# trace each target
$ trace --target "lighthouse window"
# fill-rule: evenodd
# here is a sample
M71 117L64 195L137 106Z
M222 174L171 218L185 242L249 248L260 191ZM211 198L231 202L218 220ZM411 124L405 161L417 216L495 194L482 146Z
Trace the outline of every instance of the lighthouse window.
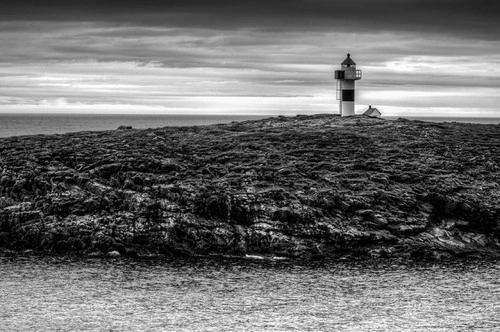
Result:
M344 79L345 77L345 71L341 70L337 70L336 72L335 70L335 79Z

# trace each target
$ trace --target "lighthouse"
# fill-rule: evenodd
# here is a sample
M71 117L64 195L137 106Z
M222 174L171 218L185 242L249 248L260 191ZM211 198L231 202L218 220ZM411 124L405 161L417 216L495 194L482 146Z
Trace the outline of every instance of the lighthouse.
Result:
M341 64L340 70L335 70L335 78L337 81L337 100L339 100L339 110L341 116L351 116L355 114L355 81L361 79L361 70L356 70L356 63L350 58L350 54L348 53L346 58Z

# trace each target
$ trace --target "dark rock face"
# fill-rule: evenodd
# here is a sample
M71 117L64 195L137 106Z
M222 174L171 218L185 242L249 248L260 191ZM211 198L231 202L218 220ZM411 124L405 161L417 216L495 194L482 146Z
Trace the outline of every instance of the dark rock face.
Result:
M101 254L113 257L150 254L227 255L259 255L310 258L402 257L415 259L471 256L498 257L500 246L500 127L495 125L443 124L361 117L342 118L330 115L282 117L211 126L73 133L62 135L0 138L0 247L13 250L35 249L47 252Z

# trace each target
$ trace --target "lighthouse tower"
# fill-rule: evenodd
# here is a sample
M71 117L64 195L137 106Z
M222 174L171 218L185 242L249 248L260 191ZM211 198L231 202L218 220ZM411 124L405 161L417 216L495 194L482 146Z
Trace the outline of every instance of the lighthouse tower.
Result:
M337 100L339 100L339 107L341 116L351 116L355 114L355 80L361 79L361 70L356 70L356 64L350 57L349 52L346 59L341 63L341 69L335 71L335 78L337 81Z

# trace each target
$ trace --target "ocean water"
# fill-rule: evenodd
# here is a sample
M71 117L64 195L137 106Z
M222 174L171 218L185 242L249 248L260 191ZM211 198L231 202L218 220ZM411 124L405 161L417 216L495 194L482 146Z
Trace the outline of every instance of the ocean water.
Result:
M264 331L498 331L500 327L500 267L498 262L472 262L448 264L424 264L416 265L343 263L311 266L303 266L282 262L230 260L166 261L138 261L89 259L48 258L0 258L0 331Z
M399 118L404 118L412 120L419 120L429 122L451 122L464 123L487 124L500 124L500 117L438 117L424 116L420 117L408 116L388 116L383 118L391 120L395 120Z
M4 137L26 135L49 134L60 134L69 132L86 131L113 130L117 128L121 125L127 125L137 129L154 128L168 126L180 126L203 125L218 123L225 123L236 121L251 120L269 117L272 115L251 116L253 115L123 115L101 114L0 114L0 137ZM463 122L489 124L496 124L500 123L500 118L455 118L433 117L408 117L406 118L437 122ZM396 119L399 117L387 117L387 119Z
M228 123L234 121L250 120L268 117L270 116L234 115L145 115L129 114L125 115L107 114L0 114L0 137L5 137L26 135L49 134L61 134L69 132L112 130L116 129L121 125L126 125L138 129L155 128L169 126L182 126L205 125L220 123Z

